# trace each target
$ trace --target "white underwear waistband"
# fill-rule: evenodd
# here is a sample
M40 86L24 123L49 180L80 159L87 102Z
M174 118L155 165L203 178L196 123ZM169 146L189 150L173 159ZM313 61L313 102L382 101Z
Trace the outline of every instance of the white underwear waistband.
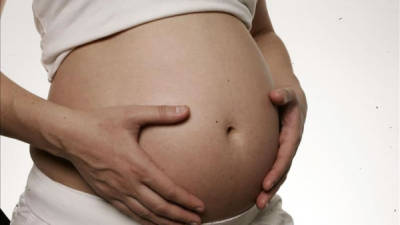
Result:
M123 214L100 197L74 189L53 180L43 173L34 164L28 177L25 193L26 202L31 207L32 211L51 224L64 225L76 224L95 225L107 224L130 225L141 225L129 217ZM241 225L250 224L256 217L260 211L255 205L237 216L222 220L202 224L204 225Z

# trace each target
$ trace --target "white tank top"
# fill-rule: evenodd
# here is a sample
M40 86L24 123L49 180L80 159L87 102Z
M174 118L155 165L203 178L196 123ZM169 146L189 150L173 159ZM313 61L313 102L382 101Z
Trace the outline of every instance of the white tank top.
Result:
M115 0L111 1L103 0L33 0L32 7L35 25L37 30L41 36L40 46L42 50L41 62L48 74L48 81L51 83L55 73L63 60L75 47L101 38L145 22L169 16L191 12L210 11L223 11L232 14L241 20L250 31L255 12L257 0Z

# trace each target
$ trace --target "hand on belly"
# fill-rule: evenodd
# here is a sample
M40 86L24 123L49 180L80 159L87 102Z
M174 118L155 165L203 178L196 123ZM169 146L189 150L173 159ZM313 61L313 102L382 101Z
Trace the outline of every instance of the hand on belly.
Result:
M178 183L205 202L206 210L202 216L203 220L207 221L234 216L255 204L256 198L262 188L262 181L275 159L278 141L278 119L276 109L269 104L267 100L260 96L248 101L243 101L232 108L218 102L219 97L215 97L204 105L197 103L187 104L191 110L190 118L182 123L170 126L146 126L141 131L139 142L140 146L150 155L155 162L174 182ZM153 99L152 104L157 104L161 102Z
M73 51L65 60L58 70L51 87L49 100L78 109L91 109L122 105L186 105L190 107L190 117L185 122L166 126L151 125L144 127L141 131L138 142L141 147L151 158L173 181L198 197L205 203L206 210L202 217L203 222L234 216L253 205L262 187L262 180L274 161L278 147L279 121L277 110L271 103L267 93L274 86L263 58L252 39L237 19L229 15L221 13L200 13L160 20L121 33L109 39L89 44Z
M200 212L204 210L204 204L197 198L171 181L154 163L146 152L137 143L140 127L146 124L173 124L186 119L189 114L188 109L180 112L173 106L148 106L132 105L130 106L118 106L92 110L81 110L68 114L64 114L64 119L61 123L66 124L59 128L65 131L58 137L64 158L71 162L95 193L121 211L139 222L141 216L157 224L171 224L165 222L167 218L171 220L187 223L194 222L200 223L200 217L193 212ZM43 155L34 154L34 159L43 159Z

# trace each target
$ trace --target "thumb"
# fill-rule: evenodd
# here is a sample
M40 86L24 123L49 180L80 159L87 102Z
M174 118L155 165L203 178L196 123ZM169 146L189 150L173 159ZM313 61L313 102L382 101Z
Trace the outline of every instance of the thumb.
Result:
M168 105L136 105L134 110L135 110L132 114L133 119L136 124L141 126L145 124L166 124L175 123L180 121L188 117L189 113L189 107L182 105L178 106L178 105L174 106Z
M288 103L291 99L290 90L286 88L280 88L278 89L274 89L269 92L269 96L271 99L273 103L280 105L284 105Z

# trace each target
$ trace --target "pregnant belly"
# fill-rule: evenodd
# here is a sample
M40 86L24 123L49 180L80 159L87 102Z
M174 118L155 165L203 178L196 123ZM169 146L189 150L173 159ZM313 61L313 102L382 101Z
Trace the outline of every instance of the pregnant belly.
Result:
M242 22L230 14L212 12L188 14L170 17L150 22L82 46L71 52L59 68L50 89L48 100L73 108L83 109L132 104L149 105L175 105L184 104L190 106L190 117L182 123L171 125L153 125L144 127L141 132L139 143L142 147L165 172L174 181L204 201L206 205L206 211L202 218L204 222L233 216L245 210L253 205L261 189L262 181L275 159L278 146L279 124L277 111L268 98L268 93L273 85L267 66L256 44ZM67 163L33 147L31 153L36 164L49 176L58 181L74 188L93 193L72 166Z

